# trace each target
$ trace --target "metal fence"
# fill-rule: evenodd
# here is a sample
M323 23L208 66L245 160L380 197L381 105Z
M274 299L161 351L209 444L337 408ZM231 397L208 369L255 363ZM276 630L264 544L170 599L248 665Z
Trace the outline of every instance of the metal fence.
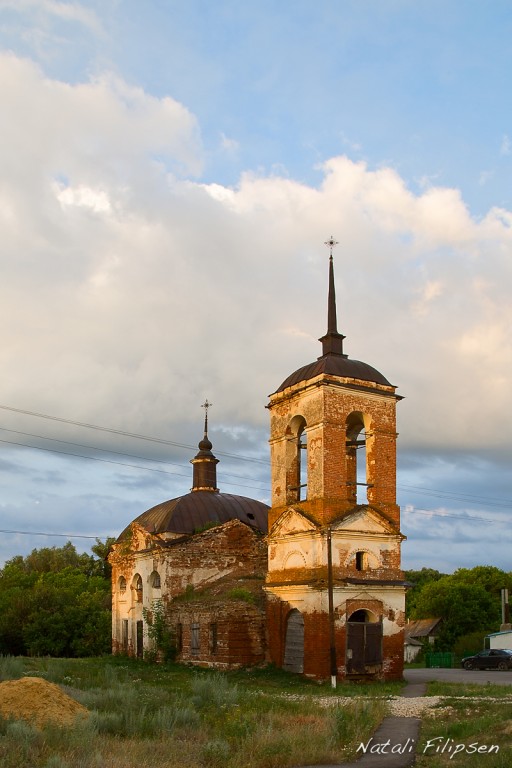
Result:
M427 668L453 668L454 666L455 655L451 652L431 652L426 654L425 659Z

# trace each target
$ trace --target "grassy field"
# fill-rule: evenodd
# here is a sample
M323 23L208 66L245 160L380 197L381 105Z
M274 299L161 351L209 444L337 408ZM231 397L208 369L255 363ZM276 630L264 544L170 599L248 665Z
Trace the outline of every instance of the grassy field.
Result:
M46 726L42 731L20 720L0 720L0 767L7 768L186 768L282 768L314 763L339 762L352 758L360 742L367 740L386 713L386 697L400 693L401 684L350 685L339 686L335 695L352 697L348 705L325 706L320 702L333 696L332 688L272 669L243 671L222 674L175 665L156 665L120 658L67 660L57 659L17 659L0 657L0 680L13 679L23 676L37 676L58 684L92 713L88 719L72 727Z
M433 710L430 715L423 720L420 741L416 763L417 768L460 768L468 766L472 768L509 768L512 764L512 687L494 685L460 685L440 683L429 683L427 694L445 697L439 708ZM494 745L498 750L490 749Z
M21 720L0 720L0 768L283 768L308 764L339 763L353 759L360 741L366 742L387 712L386 698L400 694L401 684L340 685L334 693L328 684L321 685L271 668L220 673L177 665L156 665L116 657L74 660L0 657L0 681L27 676L41 677L60 686L90 711L90 718L72 727L45 726L42 731ZM443 696L443 702L424 717L416 764L420 768L447 768L451 766L478 768L509 768L512 764L512 688L488 685L478 686L429 683L428 695ZM349 704L327 706L336 695L350 698ZM499 746L499 751L475 751L493 745ZM465 746L455 754L457 744Z

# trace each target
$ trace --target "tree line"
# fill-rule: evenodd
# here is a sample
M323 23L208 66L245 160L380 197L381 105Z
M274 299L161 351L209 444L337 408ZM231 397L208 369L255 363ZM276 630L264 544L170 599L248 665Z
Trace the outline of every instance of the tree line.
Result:
M0 573L0 655L45 655L63 657L78 657L102 655L111 651L111 596L110 569L106 559L113 538L103 542L98 538L92 548L93 555L78 553L71 541L60 547L34 549L27 557L17 556L6 562Z
M0 655L44 655L68 657L96 656L111 652L111 597L110 568L106 558L113 539L97 540L90 554L78 553L71 541L60 547L34 549L27 557L17 556L8 561L0 571ZM407 591L406 610L408 619L443 618L433 650L462 652L482 649L484 635L499 630L501 622L501 588L507 588L512 596L512 575L494 566L478 566L470 569L460 568L450 575L428 568L406 571L405 576L410 585Z
M478 566L471 568L459 568L452 574L445 574L433 569L410 570L405 572L407 581L414 585L407 590L406 609L408 619L441 618L442 622L435 641L434 650L443 651L453 651L461 655L481 649L486 634L499 631L502 620L501 597L501 589L506 588L512 596L512 573L504 571L494 566Z

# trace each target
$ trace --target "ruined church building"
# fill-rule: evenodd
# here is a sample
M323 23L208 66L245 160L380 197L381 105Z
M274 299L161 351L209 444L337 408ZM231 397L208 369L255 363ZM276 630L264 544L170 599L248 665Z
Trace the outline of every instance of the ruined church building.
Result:
M327 332L321 339L321 355L315 361L293 372L270 397L271 507L255 500L218 491L215 458L209 438L206 401L204 434L193 463L193 487L187 495L163 503L143 513L124 530L111 551L113 603L113 651L141 655L152 646L147 624L156 605L162 606L176 642L176 660L221 668L268 663L318 679L401 679L403 671L403 634L405 618L405 584L401 564L400 510L396 502L396 404L400 397L385 376L369 365L349 358L343 347L344 336L338 332L332 250L335 243L332 238L326 243L330 247Z

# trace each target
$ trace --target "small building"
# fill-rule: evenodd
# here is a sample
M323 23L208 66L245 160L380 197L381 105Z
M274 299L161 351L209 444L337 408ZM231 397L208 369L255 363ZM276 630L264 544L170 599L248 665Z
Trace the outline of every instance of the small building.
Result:
M404 662L411 663L415 661L423 648L423 644L418 640L412 637L405 635L404 638Z
M512 650L512 629L489 634L485 638L485 648L496 649L508 649Z
M412 639L420 641L428 641L429 645L433 645L435 641L436 637L439 632L442 622L442 618L427 618L425 619L411 620L406 623L404 633L405 639Z

